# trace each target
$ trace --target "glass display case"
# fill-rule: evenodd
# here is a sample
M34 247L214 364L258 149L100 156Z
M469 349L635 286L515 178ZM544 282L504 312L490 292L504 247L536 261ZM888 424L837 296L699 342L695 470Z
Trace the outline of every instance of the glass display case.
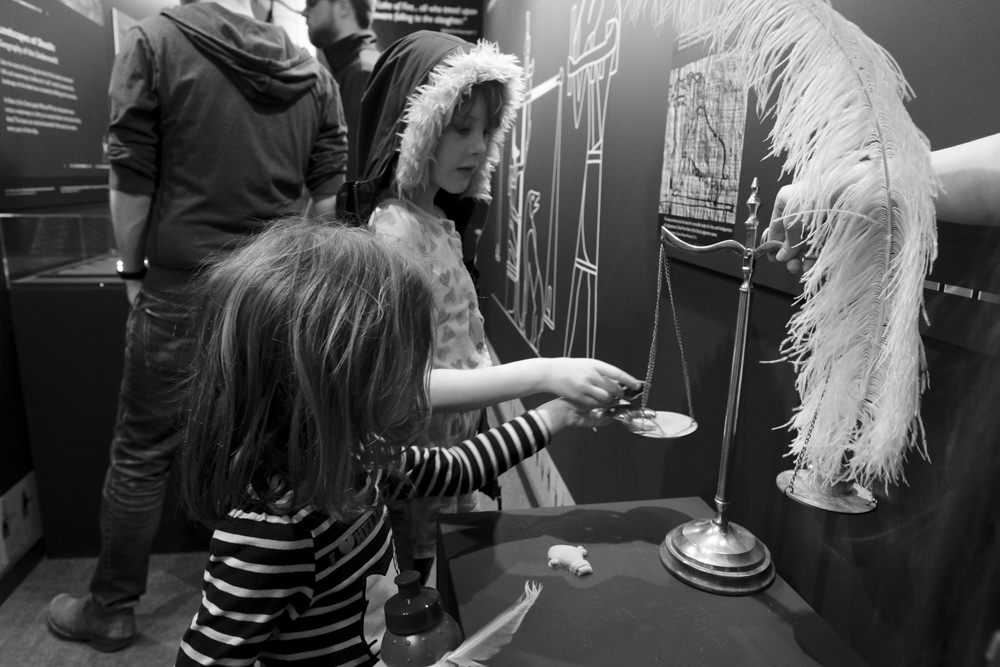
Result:
M110 217L106 214L42 214L0 213L0 249L3 259L4 279L9 290L16 284L21 286L61 284L65 285L80 284L93 285L116 279L115 266L117 255Z

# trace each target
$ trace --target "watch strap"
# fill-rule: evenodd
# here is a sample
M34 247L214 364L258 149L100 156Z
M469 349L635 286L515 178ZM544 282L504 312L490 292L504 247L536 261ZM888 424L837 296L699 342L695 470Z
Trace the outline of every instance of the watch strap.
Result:
M116 263L116 272L118 277L123 280L140 280L146 276L147 268L144 264L140 269L132 271L125 271L122 260L118 260Z

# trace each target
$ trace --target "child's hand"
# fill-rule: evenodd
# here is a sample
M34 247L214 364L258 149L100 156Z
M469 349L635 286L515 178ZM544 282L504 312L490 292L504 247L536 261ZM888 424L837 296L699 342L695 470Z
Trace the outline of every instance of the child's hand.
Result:
M544 359L543 380L544 391L568 399L582 408L590 409L606 407L621 398L624 387L636 390L642 387L642 382L624 371L612 365L595 359L585 358L564 358Z
M592 409L580 406L564 398L558 398L543 404L536 409L546 423L551 433L554 434L566 427L572 426L576 427L595 428L607 424L611 419L605 409Z

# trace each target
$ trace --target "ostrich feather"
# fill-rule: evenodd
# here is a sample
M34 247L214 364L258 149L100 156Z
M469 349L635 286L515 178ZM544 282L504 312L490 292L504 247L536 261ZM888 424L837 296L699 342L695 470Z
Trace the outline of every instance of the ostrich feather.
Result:
M853 479L866 486L876 481L888 484L903 480L903 461L914 448L927 457L919 402L928 380L919 326L923 308L923 281L937 253L933 198L939 186L931 168L929 143L910 118L904 106L912 93L893 57L823 0L624 0L626 12L634 22L647 15L655 25L672 24L682 45L705 41L714 51L733 53L744 69L746 85L757 92L758 113L775 121L769 136L771 156L784 156L783 173L791 173L797 188L787 210L802 212L805 253L817 261L803 277L803 288L780 351L795 369L799 404L786 426L795 434L789 450L798 467L811 466L819 478L832 482Z
M516 602L482 628L469 637L456 649L443 655L433 667L482 667L482 661L489 659L508 643L541 592L542 586L535 582L526 582L523 593Z

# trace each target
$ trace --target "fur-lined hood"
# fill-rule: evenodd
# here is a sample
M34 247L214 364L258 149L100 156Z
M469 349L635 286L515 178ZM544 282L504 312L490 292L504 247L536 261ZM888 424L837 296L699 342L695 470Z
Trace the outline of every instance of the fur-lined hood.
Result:
M504 86L504 101L499 126L489 138L483 169L471 179L469 186L461 196L490 201L490 178L501 157L503 141L514 121L524 95L523 71L514 56L500 53L496 45L484 40L475 45L449 34L421 30L397 41L384 52L375 67L362 101L357 164L362 165L362 179L390 186L395 196L404 196L428 183L432 158L442 132L449 124L458 101L474 84L497 80Z

